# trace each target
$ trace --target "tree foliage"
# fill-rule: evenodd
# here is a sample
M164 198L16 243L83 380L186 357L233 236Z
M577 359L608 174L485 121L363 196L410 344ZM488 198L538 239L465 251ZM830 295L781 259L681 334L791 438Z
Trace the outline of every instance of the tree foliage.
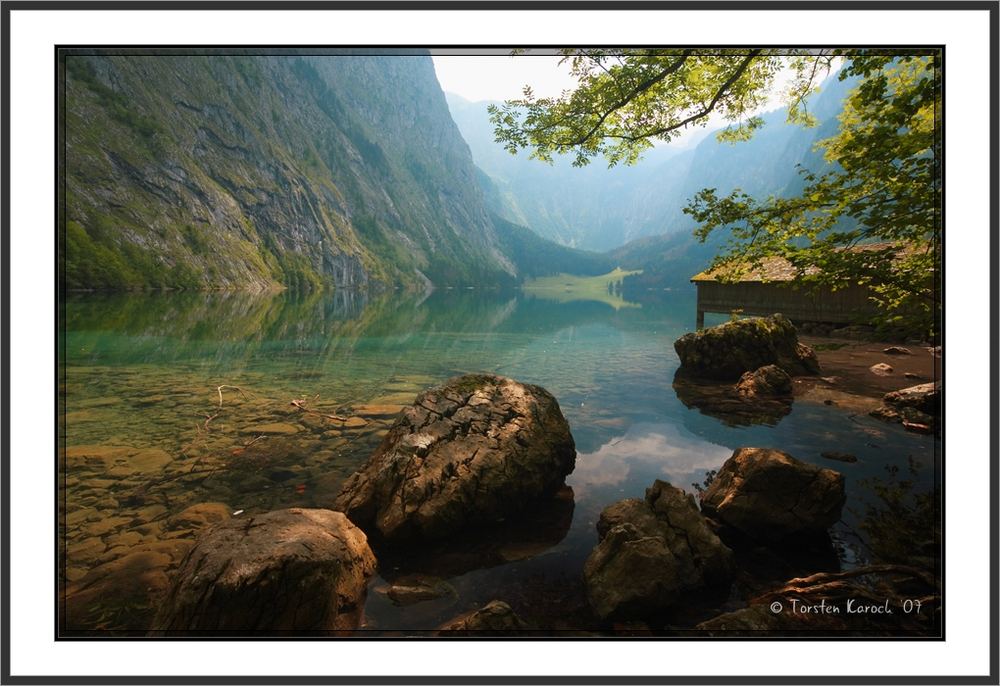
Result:
M826 51L789 55L762 49L714 51L668 49L639 51L566 50L565 56L579 85L557 98L535 98L528 87L521 98L490 109L497 140L511 152L530 148L533 157L550 161L554 154L574 154L578 167L603 154L610 165L635 162L654 140L669 141L689 126L706 126L712 117L728 122L718 138L733 142L748 138L762 124L758 113L783 82L789 122L814 125L807 103L820 77L841 60L840 80L856 77L859 83L846 98L836 134L817 143L830 166L824 171L800 170L805 185L799 196L754 198L736 188L723 195L716 189L703 189L684 210L700 224L695 234L702 242L714 231L729 230L729 243L711 267L730 274L760 265L763 259L780 255L796 266L801 281L836 288L855 283L869 287L881 313L878 323L924 335L936 332L940 308L936 298L941 226L939 186L941 78L939 53L911 54L858 51Z

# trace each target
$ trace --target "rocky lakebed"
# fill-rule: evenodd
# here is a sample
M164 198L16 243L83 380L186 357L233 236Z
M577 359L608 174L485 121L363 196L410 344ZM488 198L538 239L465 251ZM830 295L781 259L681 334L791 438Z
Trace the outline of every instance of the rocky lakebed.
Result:
M910 492L914 482L892 465L864 504L850 499L859 456L835 440L806 455L796 446L737 444L695 483L682 483L650 466L642 492L587 495L595 464L574 437L579 425L615 422L614 413L581 416L587 403L567 405L544 387L492 372L451 376L394 373L376 389L356 390L358 399L260 395L253 384L183 385L168 366L92 367L77 364L66 367L65 448L61 474L61 632L66 635L595 636L704 635L935 635L941 628L938 494L933 490ZM799 336L790 321L778 316L734 321L676 338L678 365L669 387L686 410L730 431L775 427L801 402L854 418L867 446L902 436L936 455L941 413L936 349ZM151 425L127 421L142 412L156 412L164 420ZM322 379L303 374L298 387L315 387ZM845 544L852 531L864 548Z

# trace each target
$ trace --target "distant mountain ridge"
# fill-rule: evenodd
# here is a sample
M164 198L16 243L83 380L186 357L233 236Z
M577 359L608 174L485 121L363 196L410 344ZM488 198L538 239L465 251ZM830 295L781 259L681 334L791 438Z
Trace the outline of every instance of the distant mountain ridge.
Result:
M753 195L795 194L802 186L795 166L801 164L818 172L827 164L812 146L835 132L843 99L855 82L841 81L832 73L808 104L820 123L812 129L786 123L786 111L780 110L764 114L765 125L750 141L733 144L719 143L712 133L688 149L659 146L647 151L637 166L608 169L600 158L583 168L573 168L568 158L557 158L552 166L529 158L525 151L513 157L495 142L485 109L488 103L472 103L446 93L451 113L468 144L477 165L491 178L497 190L486 194L493 211L531 227L540 235L573 247L604 251L625 260L633 252L624 246L639 239L638 246L650 246L649 237L682 234L689 237L696 224L681 210L701 188L714 187L724 194L737 187ZM674 253L687 253L682 241L669 240ZM652 242L658 244L668 239L662 238Z

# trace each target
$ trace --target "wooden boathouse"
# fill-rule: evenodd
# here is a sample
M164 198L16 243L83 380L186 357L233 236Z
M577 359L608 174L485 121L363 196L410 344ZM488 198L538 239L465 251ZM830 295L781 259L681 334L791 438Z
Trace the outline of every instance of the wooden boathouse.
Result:
M763 260L759 267L747 269L734 275L722 274L718 271L702 272L691 278L697 289L697 328L703 328L705 312L727 314L737 311L745 315L763 316L780 313L796 323L815 323L849 324L870 319L876 310L867 287L853 284L843 286L834 291L830 288L803 284L797 281L796 269L783 257L772 257Z

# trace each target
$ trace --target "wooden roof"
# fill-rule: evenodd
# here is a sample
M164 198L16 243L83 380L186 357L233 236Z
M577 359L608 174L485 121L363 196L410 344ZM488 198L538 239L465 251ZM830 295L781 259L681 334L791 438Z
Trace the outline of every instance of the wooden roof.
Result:
M703 271L695 275L690 279L692 283L717 281L751 283L786 282L794 280L799 275L797 270L785 257L775 256L765 258L757 265L752 265L748 263L729 265L712 270ZM855 246L849 249L854 252L881 250L897 245L888 241ZM908 246L900 246L899 256L906 254L918 248ZM808 267L805 271L806 276L819 273L819 267Z

